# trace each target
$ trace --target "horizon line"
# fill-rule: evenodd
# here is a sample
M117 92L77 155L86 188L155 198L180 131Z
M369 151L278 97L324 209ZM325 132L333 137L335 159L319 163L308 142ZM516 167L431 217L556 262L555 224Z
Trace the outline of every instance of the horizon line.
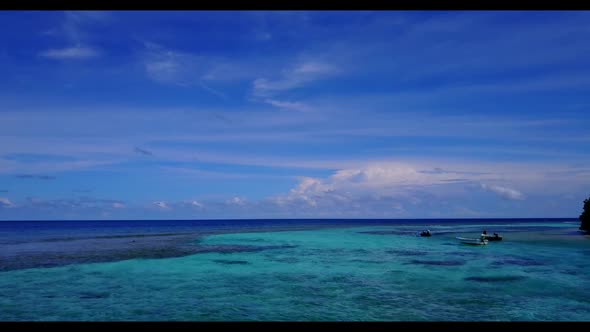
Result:
M531 217L527 218L511 217L503 217L501 218L231 218L209 219L46 219L42 220L38 219L24 220L0 220L0 222L44 222L73 221L96 222L105 221L109 222L124 221L265 221L269 220L280 221L286 221L295 220L310 221L327 220L334 221L339 220L346 221L355 220L378 221L411 220L569 220L579 220L579 217L553 217L549 218L543 217Z

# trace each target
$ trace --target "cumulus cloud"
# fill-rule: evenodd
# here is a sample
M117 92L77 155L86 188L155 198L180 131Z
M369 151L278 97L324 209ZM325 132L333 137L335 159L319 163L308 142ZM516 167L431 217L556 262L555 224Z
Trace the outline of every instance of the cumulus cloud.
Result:
M440 202L441 198L469 194L475 187L478 180L494 175L483 172L475 172L436 168L423 171L424 167L407 163L391 162L369 163L363 167L342 169L325 178L302 177L297 185L285 194L272 197L271 202L282 208L303 208L309 210L322 210L349 209L348 213L355 213L360 210L367 214L375 215L375 209L400 217L409 212L408 208L418 209L418 205L422 206L432 204L433 200ZM457 174L462 174L463 178L457 179Z
M290 190L289 194L286 197L282 196L277 197L276 200L277 204L284 205L288 203L299 202L309 206L314 207L318 204L317 200L326 193L332 192L333 190L329 184L324 184L321 180L304 176L296 187Z
M514 189L509 188L496 185L489 185L481 183L481 188L487 191L492 192L496 194L505 199L512 200L522 200L526 197L522 193Z
M0 208L9 208L14 207L14 204L7 198L0 197Z

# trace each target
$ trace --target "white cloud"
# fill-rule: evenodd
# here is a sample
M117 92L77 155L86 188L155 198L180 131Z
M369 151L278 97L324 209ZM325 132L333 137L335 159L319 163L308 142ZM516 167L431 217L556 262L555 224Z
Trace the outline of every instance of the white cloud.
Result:
M173 84L187 87L192 86L199 87L213 94L223 98L227 98L226 94L210 86L213 83L234 83L238 81L249 81L269 71L277 65L269 64L273 60L256 58L240 58L221 56L205 55L193 52L186 52L168 48L162 45L151 42L144 42L145 51L140 55L145 71L149 78L160 83Z
M61 60L76 59L86 59L96 57L100 54L93 48L79 45L76 46L68 47L60 49L50 49L43 52L40 55L44 57Z
M216 89L214 89L209 86L205 84L202 81L198 83L198 86L214 95L215 95L223 99L226 99L227 101L227 96L222 92Z
M224 93L204 83L204 80L215 81L214 72L220 65L221 60L213 57L199 55L166 49L162 46L154 43L145 42L146 51L143 60L145 71L149 78L157 82L187 87L195 86L225 100L227 97Z
M163 59L155 61L146 62L145 66L148 74L151 78L157 81L162 81L164 82L169 81L173 81L176 77L178 69L178 64L171 58L167 59Z
M384 163L386 164L378 164L370 165L362 169L351 169L339 170L331 177L333 182L341 184L349 183L366 185L371 187L392 184L402 185L409 184L415 185L422 184L426 181L430 181L438 177L429 176L408 165L402 164Z
M336 72L336 68L330 64L318 62L305 62L300 65L293 70L292 74L315 75L323 75L330 74Z
M168 203L161 201L157 201L152 203L157 207L161 209L167 209L171 208L166 204Z
M362 167L353 167L336 171L327 177L302 177L299 183L287 193L268 198L268 203L284 213L305 217L358 217L399 218L416 217L425 218L460 215L470 217L483 215L488 212L479 212L478 203L470 198L479 187L479 180L496 181L504 174L510 177L515 176L498 169L498 172L486 172L455 170L447 165L440 167L428 167L414 163L382 162L378 163L370 163ZM520 199L522 194L494 184L494 188L502 188L509 197ZM457 176L461 176L462 182L453 181Z
M244 198L238 197L236 196L226 201L227 206L228 205L243 206L246 204L246 200Z
M526 197L522 193L514 189L509 188L496 185L489 185L481 183L481 188L487 191L495 193L503 198L511 200L522 200Z
M116 203L112 203L111 207L116 209L120 209L125 208L125 205L123 203L115 202Z
M17 172L37 173L38 172L62 172L86 169L94 169L123 162L123 159L118 158L107 160L86 160L64 161L47 161L25 162L21 161L7 160L0 158L0 174L11 174Z
M61 27L47 30L43 33L48 36L57 36L61 33L67 39L69 46L62 48L54 48L46 50L40 53L40 56L58 60L82 60L97 57L100 55L96 48L87 45L88 37L82 26L93 23L104 22L110 20L110 15L108 12L96 11L65 11L64 18Z
M406 213L406 206L415 206L430 202L424 199L425 195L438 198L464 197L477 188L476 184L482 181L497 181L505 177L523 180L521 173L510 173L500 167L493 171L483 165L484 171L474 169L473 165L466 170L457 170L450 167L427 167L422 164L394 162L374 162L361 167L355 167L338 170L326 178L303 177L297 186L292 189L286 194L273 197L272 201L280 207L293 206L320 208L330 208L339 206L368 205L377 205L383 208L396 211L400 213ZM496 185L480 185L485 189L493 192L505 198L516 200L524 199L524 195L516 190Z
M16 206L10 201L10 200L6 198L0 197L0 208L11 208Z
M310 110L309 106L299 102L292 102L282 101L270 99L266 99L265 102L271 105L279 108L301 112L306 112L310 111Z
M159 45L151 43L145 43L146 49L148 50L144 60L144 64L147 75L153 80L164 83L170 83L182 85L187 85L188 83L183 75L193 66L196 59L184 53L167 50Z
M288 70L282 71L280 77L274 80L263 78L259 78L253 81L254 96L268 96L280 92L302 87L307 84L317 80L324 79L333 76L339 72L337 67L326 63L314 61L309 61L298 65Z
M194 207L200 208L204 208L204 205L199 202L195 200L194 200L190 202L190 205Z
M276 198L275 202L280 205L284 205L287 203L298 202L302 202L310 206L317 206L317 199L324 193L332 191L331 186L323 183L318 179L307 177L303 177L300 182L295 188L291 189L289 193L286 197L280 196Z

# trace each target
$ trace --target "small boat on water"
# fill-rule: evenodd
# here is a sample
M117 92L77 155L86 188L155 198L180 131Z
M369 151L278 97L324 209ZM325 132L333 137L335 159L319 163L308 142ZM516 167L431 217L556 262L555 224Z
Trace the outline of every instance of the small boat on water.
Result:
M462 243L472 245L486 245L488 244L488 240L486 239L477 238L473 238L455 237Z
M490 236L491 235L486 235L485 238L486 240L491 241L501 241L503 237L498 235L499 234L494 233L494 235Z
M419 235L422 237L429 237L431 236L431 232L428 230L424 230L426 231L422 231Z

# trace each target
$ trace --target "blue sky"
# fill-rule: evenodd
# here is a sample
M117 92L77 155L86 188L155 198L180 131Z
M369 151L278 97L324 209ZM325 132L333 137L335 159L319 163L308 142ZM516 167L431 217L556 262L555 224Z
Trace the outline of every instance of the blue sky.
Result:
M590 13L582 11L424 11L293 11L115 11L111 12L3 11L0 20L0 219L59 219L362 218L577 217L590 190L590 46Z

